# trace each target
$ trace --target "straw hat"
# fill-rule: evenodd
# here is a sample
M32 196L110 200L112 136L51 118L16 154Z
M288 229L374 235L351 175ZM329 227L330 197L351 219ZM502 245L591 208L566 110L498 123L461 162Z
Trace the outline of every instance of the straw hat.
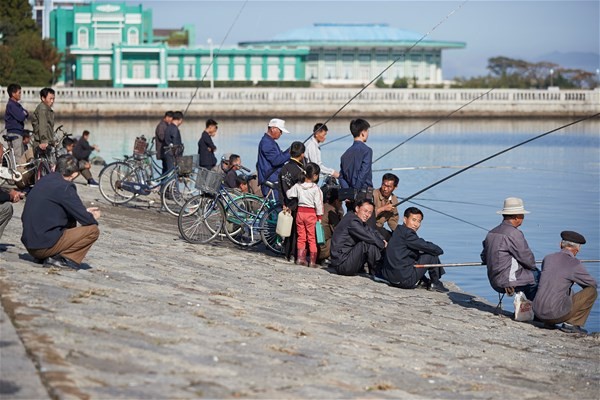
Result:
M525 210L523 200L519 198L513 197L509 197L504 200L504 204L503 209L496 212L499 214L506 215L510 215L529 214L530 212Z

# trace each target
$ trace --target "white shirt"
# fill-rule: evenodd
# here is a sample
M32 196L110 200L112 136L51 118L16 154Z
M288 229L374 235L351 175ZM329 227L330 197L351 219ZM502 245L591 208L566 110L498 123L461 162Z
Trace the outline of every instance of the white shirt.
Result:
M320 166L322 176L323 175L332 175L335 171L334 169L326 167L322 162L321 157L321 152L319 144L313 135L305 146L305 150L304 157L308 162L312 162Z
M318 185L310 182L308 183L304 183L296 183L293 187L288 190L286 194L289 199L294 198L298 198L298 206L301 207L315 208L316 215L323 215L323 203L322 192Z

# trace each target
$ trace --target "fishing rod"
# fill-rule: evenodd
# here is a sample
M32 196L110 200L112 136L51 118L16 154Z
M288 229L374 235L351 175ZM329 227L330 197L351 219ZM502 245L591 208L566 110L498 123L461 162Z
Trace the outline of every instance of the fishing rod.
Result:
M322 124L325 125L332 120L348 105L371 85L376 81L397 62L402 58L414 48L422 41L426 38L441 25L451 16L457 11L465 5L469 0L465 0L457 7L453 10L441 20L431 29L408 48L404 53L399 56L394 60L374 78L360 89L356 94L352 97L340 108L330 117ZM316 132L314 132L306 138L302 143L306 143L312 136Z
M382 155L375 159L372 163L373 165L378 161L392 152L406 143L419 135L435 125L440 122L450 117L454 114L472 103L477 100L490 93L495 88L492 88L486 92L479 95L463 105L457 109L442 117L415 134L411 136Z
M185 116L191 104L196 96L201 84L204 80L207 75L209 70L211 70L213 65L216 58L220 53L221 50L224 43L227 39L233 28L240 16L243 10L248 2L248 0L245 0L240 9L222 40L216 52L212 58L209 65L201 79L193 94L192 95L190 100L187 105L183 114Z
M397 171L420 170L446 169L457 169L464 168L467 166L441 165L439 166L432 166L400 167L380 169L375 169L371 171L373 172ZM503 166L479 166L475 168L488 169L498 169L521 170L536 170L550 172L560 172L558 171L543 169L538 169L525 167Z
M600 116L600 112L595 114L591 115L569 123L534 137L519 143L515 145L494 154L468 166L444 178L409 196L394 205L397 206L440 184L451 178L460 174L482 163L521 146L557 131L590 119Z
M415 202L414 201L410 201L408 202L423 208L440 214L456 220L481 229L487 232L490 230L488 229L470 222L460 218L432 208Z
M450 267L456 267L479 266L487 266L481 262L465 262L463 263L457 263L435 264L416 264L414 268L426 268L445 267L443 268ZM578 260L579 262L586 263L600 263L600 260L594 259L588 260ZM542 260L536 260L535 263L538 264L542 264Z

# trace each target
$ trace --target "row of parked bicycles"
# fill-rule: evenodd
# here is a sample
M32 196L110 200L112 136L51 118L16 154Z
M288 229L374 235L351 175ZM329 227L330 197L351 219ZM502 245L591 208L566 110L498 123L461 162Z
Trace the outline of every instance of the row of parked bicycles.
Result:
M187 242L197 244L205 244L217 239L227 238L233 243L242 247L250 247L262 243L274 253L281 254L283 239L276 233L277 217L283 206L277 202L273 192L274 184L267 182L270 188L267 196L263 197L250 193L242 193L235 189L228 188L223 184L224 173L197 167L198 163L197 155L175 157L176 161L171 169L162 174L154 158L155 153L143 138L137 138L134 147L134 154L106 165L99 174L99 188L102 196L113 205L125 204L137 197L159 192L162 207L171 214L177 216L179 232ZM182 150L171 146L164 150L176 154Z

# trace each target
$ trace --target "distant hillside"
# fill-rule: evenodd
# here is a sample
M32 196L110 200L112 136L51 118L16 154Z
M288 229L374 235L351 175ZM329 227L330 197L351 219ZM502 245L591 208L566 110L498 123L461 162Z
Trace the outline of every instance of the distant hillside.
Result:
M600 53L584 52L572 52L566 53L556 52L552 52L537 57L534 61L538 62L543 61L553 62L565 68L570 68L586 70L586 71L593 72L600 68Z

